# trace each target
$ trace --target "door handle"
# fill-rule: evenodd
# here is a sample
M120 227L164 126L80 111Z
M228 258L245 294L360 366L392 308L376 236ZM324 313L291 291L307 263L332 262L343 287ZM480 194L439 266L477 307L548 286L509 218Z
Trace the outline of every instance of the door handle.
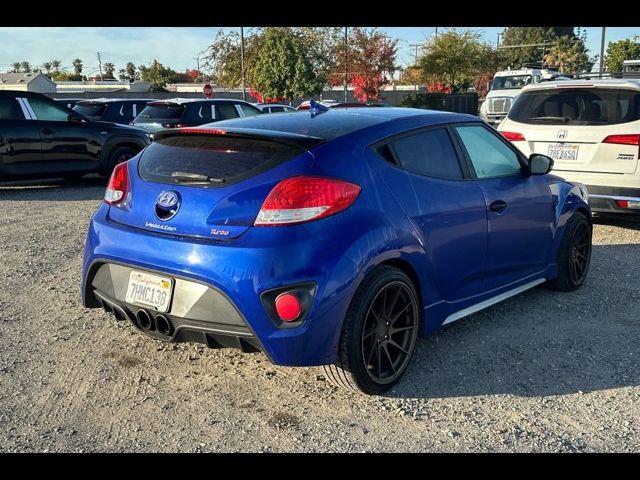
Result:
M499 200L495 200L497 201L492 202L489 207L491 211L497 212L501 212L505 210L507 208L507 204L505 201Z
M42 129L42 133L47 134L53 134L54 132L53 128L45 127Z

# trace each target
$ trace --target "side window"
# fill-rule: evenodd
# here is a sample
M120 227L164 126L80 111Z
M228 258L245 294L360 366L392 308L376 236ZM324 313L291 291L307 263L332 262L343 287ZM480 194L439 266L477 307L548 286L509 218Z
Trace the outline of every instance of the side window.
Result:
M241 110L242 111L244 116L247 117L259 115L261 112L256 108L246 105L242 104L238 104L238 106ZM273 108L271 112L275 111Z
M445 179L462 179L463 177L458 158L448 133L445 129L436 129L401 138L391 142L397 158L398 166L413 173L433 177Z
M511 176L516 175L521 173L521 166L516 153L492 133L482 126L476 125L464 126L455 127L461 138L463 144L472 163L478 178L489 178Z
M237 118L239 117L239 114L235 107L235 105L231 103L221 103L216 105L216 120L223 120Z
M16 99L11 97L0 97L0 120L24 120L25 118L21 111L20 107Z
M271 113L277 113L284 112L284 108L282 107L271 107L270 112Z
M199 106L197 116L197 120L202 123L207 123L211 121L212 119L212 111L210 107L210 105L204 104L203 104Z
M27 101L34 113L37 120L46 121L68 121L69 112L65 110L56 103L46 101L39 98L32 97L27 99Z

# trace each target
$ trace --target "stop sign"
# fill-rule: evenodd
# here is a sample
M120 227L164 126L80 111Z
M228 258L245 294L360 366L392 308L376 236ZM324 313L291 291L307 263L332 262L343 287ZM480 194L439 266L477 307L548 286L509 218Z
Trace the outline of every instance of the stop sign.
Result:
M213 95L213 89L211 85L209 84L205 84L203 88L203 93L206 98L211 98Z

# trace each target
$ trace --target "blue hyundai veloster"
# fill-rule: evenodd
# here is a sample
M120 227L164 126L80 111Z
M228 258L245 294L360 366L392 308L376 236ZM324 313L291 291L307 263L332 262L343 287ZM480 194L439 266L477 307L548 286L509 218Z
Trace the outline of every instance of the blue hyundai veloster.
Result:
M201 342L213 347L236 347L246 351L263 351L274 364L293 366L324 365L328 379L342 386L372 394L383 393L399 380L411 360L418 336L431 334L440 327L542 283L567 292L584 283L590 263L592 226L586 188L549 174L553 161L544 155L525 156L489 126L469 115L400 108L357 108L340 110L302 112L237 119L199 127L161 131L150 146L114 170L102 204L92 217L85 246L82 293L84 306L103 309L159 340Z

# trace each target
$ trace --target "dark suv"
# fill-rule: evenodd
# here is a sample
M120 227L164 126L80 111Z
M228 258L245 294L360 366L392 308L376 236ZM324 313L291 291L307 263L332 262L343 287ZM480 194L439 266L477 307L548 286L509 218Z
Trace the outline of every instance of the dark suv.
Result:
M76 178L88 173L96 172L102 175L109 175L116 164L131 158L150 143L149 135L137 128L105 122L94 122L62 105L46 96L38 93L6 90L0 92L0 180L27 178L55 177Z
M149 102L155 101L151 99L115 99L99 98L101 99L82 100L75 103L73 110L92 120L99 121L105 121L123 124L130 124L138 114L142 112Z
M154 133L160 130L168 128L175 128L200 125L217 121L249 116L262 115L262 111L245 101L232 99L194 99L174 98L176 99L161 100L149 102L146 107L131 124L144 129L150 133Z

